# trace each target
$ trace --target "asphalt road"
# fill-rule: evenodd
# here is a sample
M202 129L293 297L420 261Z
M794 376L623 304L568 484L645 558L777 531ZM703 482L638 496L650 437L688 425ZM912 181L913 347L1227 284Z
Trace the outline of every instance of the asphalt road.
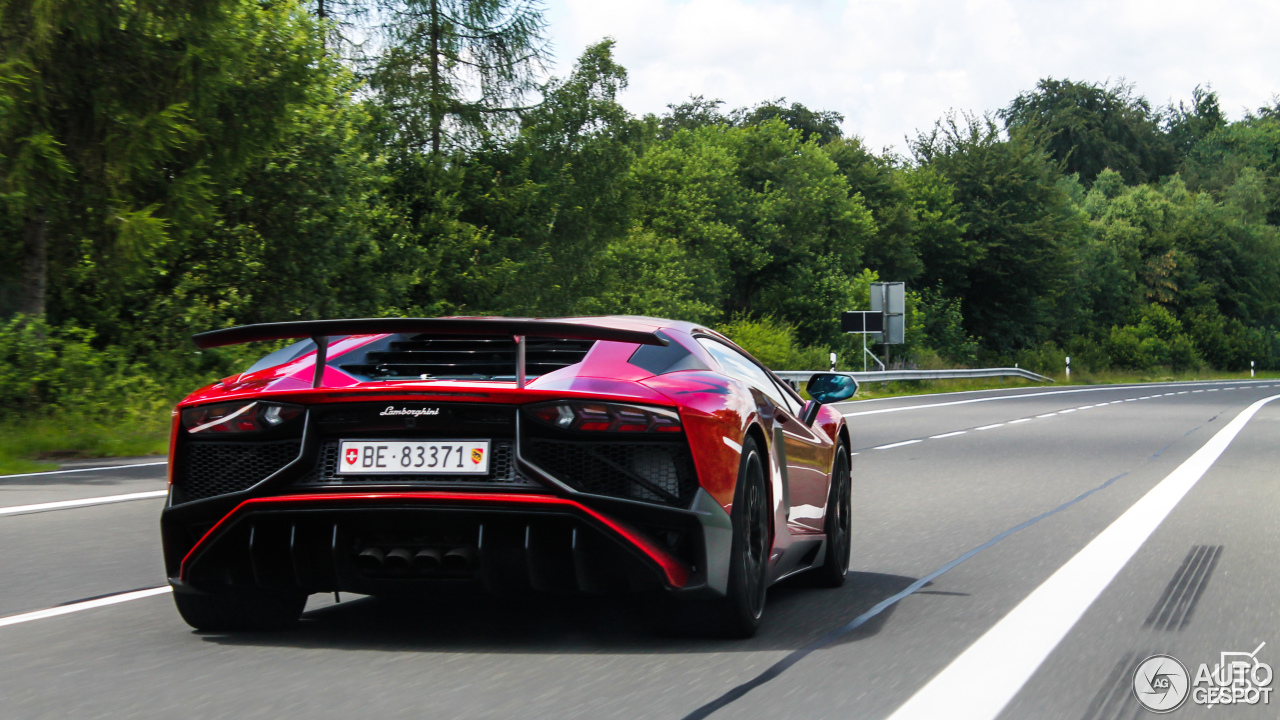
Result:
M25 512L13 508L164 490L164 467L150 466L0 479L0 718L678 718L708 716L715 718L1130 718L1146 716L1131 693L1137 661L1161 652L1179 658L1192 675L1227 652L1255 652L1258 661L1280 666L1280 512L1280 400L1248 411L1256 402L1280 394L1280 380L1057 389L1051 387L875 400L844 404L854 433L854 553L850 582L836 591L786 585L770 590L765 626L749 641L671 639L650 633L635 606L580 598L525 605L495 599L403 606L368 598L314 598L299 628L279 634L196 634L181 621L164 593L86 609L68 603L163 585L158 539L159 498ZM1280 697L1267 704L1206 707L1188 701L1173 717L1277 717Z

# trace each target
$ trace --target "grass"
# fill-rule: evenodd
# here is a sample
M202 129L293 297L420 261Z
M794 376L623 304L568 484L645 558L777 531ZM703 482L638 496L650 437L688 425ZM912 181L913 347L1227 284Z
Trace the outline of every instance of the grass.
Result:
M0 422L0 475L57 470L61 460L85 459L167 454L169 426L167 411L162 417L124 420L115 422L64 415L47 415L28 418L12 418Z

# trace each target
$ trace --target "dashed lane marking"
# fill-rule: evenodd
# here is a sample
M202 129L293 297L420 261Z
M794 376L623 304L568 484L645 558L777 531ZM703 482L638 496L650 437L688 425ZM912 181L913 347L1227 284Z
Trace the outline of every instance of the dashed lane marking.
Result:
M1002 427L1007 423L997 423L976 428L974 429L979 431L992 429Z
M875 450L886 450L922 442L922 439L915 439L876 447Z
M968 431L963 430L932 436L928 439L940 439L952 437L966 434Z

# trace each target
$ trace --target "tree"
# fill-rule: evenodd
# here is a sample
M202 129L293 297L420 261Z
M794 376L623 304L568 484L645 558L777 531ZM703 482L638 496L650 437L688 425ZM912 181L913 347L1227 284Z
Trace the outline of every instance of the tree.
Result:
M682 103L666 105L669 111L659 119L657 137L662 140L669 140L678 130L693 130L701 127L732 124L732 120L720 110L725 101L718 99L708 99L701 95L697 95Z
M0 171L0 196L13 224L20 226L25 263L18 310L32 315L45 312L53 287L64 301L47 308L64 318L68 312L107 313L119 308L130 277L148 256L200 225L220 184L235 174L252 155L274 140L279 119L316 72L318 53L311 24L296 6L236 0L83 0L52 4L23 0L0 0Z
M434 157L463 140L483 136L523 109L522 99L536 87L536 76L546 55L545 23L538 0L381 0L380 12L387 17L385 46L370 75L371 86L378 94L380 103L393 122L395 139L409 151L429 150Z
M1077 174L1087 186L1103 169L1110 168L1119 172L1129 184L1153 181L1174 171L1175 157L1171 143L1160 130L1158 116L1145 98L1133 95L1133 86L1122 83L1115 86L1045 78L1038 82L1035 90L1021 94L999 113L1010 133L1020 133L1041 144L1068 174Z
M781 120L789 127L800 132L804 140L813 139L820 145L825 145L842 137L841 125L844 120L843 114L833 111L814 111L797 102L793 102L790 106L785 106L785 97L776 100L763 102L751 108L741 108L731 113L731 119L734 124L741 126L758 125L774 119Z
M543 103L526 113L515 137L493 139L457 163L465 177L459 189L460 220L476 228L484 228L489 245L477 255L479 264L509 273L492 285L493 293L480 307L519 313L558 314L575 312L580 300L599 292L600 255L614 242L628 234L631 216L629 172L654 128L634 119L617 101L617 94L626 87L626 71L612 59L613 40L606 40L585 49L567 79L552 78L542 88ZM443 296L457 299L471 295L466 288L455 286L456 292Z
M721 321L737 316L760 317L770 314L795 327L801 344L832 343L841 338L831 318L836 311L853 306L853 277L860 269L861 252L874 232L874 221L859 197L850 195L849 187L836 166L815 142L803 140L800 133L776 119L745 128L717 125L678 131L670 140L654 144L633 166L637 224L654 235L678 240L687 256L684 269L692 279L690 299L716 309Z
M922 134L911 144L917 162L945 177L954 188L954 197L964 231L958 267L950 268L940 289L945 296L961 298L967 333L982 337L989 349L1002 353L1036 345L1054 332L1060 297L1065 292L1071 271L1071 248L1084 235L1083 223L1065 191L1058 183L1061 174L1039 146L1020 134L1005 141L992 118L951 116L938 122L931 132Z
M1179 157L1184 157L1199 142L1228 124L1221 110L1217 94L1209 88L1198 86L1193 90L1193 98L1190 106L1181 101L1175 107L1171 105L1165 112L1164 122L1167 135Z

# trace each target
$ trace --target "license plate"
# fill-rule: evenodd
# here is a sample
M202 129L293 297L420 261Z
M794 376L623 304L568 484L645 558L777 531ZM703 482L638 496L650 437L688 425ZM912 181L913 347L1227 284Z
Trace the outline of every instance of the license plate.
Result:
M341 441L337 474L472 474L481 475L489 473L489 441L438 441Z

